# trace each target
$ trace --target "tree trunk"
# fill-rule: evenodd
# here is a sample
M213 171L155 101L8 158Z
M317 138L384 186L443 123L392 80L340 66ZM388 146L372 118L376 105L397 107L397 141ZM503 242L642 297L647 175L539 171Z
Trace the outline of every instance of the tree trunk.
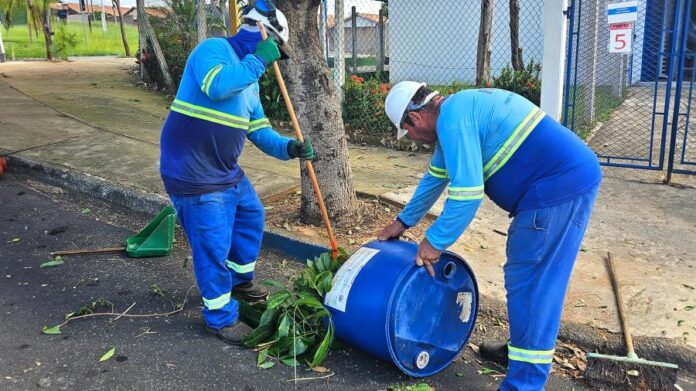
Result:
M520 9L519 0L509 0L510 26L511 54L511 65L515 71L520 71L524 69L524 64L522 54L522 50L519 45L519 13Z
M50 10L48 1L44 1L41 17L41 21L42 29L44 34L46 50L48 60L52 60L51 45L52 47L52 37L50 27L49 10Z
M492 33L492 28L494 5L494 0L481 0L481 11L479 35L477 51L477 66L476 83L478 87L490 81L490 62L491 50L490 52Z
M318 31L317 18L320 0L278 0L277 7L284 12L288 19L292 52L289 60L280 62L280 66L301 127L306 138L310 139L317 152L317 159L314 166L325 203L331 217L339 222L351 220L357 213L357 201L353 185L352 173L348 157L348 150L341 110L340 99L330 71L322 58L318 34L309 34L305 32ZM321 224L321 217L311 184L302 163L302 192L301 213L302 221Z
M176 94L176 87L171 76L166 60L160 46L157 38L146 14L144 6L144 0L137 0L136 2L139 20L142 20L142 25L145 29L147 36L149 39L163 76L167 85L168 92L171 94Z
M148 59L149 54L147 48L147 40L146 29L144 25L144 21L145 15L141 15L141 10L138 6L136 9L136 14L138 19L139 47L139 57L138 59L141 79L145 82L149 82L151 81L145 65L145 63Z
M198 44L207 38L207 26L205 4L205 0L197 0L197 22Z
M131 57L131 54L126 35L123 22L123 17L122 12L120 6L120 0L113 0L113 3L117 11L119 19L119 23L120 27L121 35L125 51L126 57Z
M28 0L26 4L27 16L27 24L29 35L29 42L33 44L32 28L32 24L33 22L30 8Z

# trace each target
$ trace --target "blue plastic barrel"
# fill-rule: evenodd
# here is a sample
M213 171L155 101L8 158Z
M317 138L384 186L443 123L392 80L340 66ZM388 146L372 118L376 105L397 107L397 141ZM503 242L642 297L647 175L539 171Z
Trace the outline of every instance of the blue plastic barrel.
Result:
M465 260L451 252L444 252L438 263L434 265L436 276L431 278L424 267L416 267L415 262L417 244L400 241L373 241L357 250L335 275L331 291L326 296L324 302L332 315L337 339L397 365L406 374L415 377L430 376L444 369L454 360L465 346L474 328L478 309L478 289L474 274Z

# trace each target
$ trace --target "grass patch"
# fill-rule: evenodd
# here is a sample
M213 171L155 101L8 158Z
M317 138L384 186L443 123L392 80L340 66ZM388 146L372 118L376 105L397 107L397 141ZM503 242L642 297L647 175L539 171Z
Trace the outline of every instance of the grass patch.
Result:
M87 36L88 40L86 44L82 25L74 22L66 24L66 30L70 33L75 33L78 41L77 46L68 50L68 56L89 56L110 55L125 56L125 50L121 39L120 28L117 23L107 23L107 32L103 32L101 28L101 22L93 23L92 32L87 28ZM15 25L9 31L3 31L3 38L7 57L12 59L14 54L14 59L46 58L46 52L43 34L39 32L38 40L35 34L31 43L29 40L29 33L27 25ZM124 25L128 42L132 55L138 50L138 31L136 26ZM54 28L60 22L54 21Z
M608 120L611 115L621 104L626 96L616 96L613 91L613 86L595 86L595 99L594 103L595 109L595 117L594 121L589 121L589 109L586 105L586 91L584 86L579 86L569 91L569 102L572 104L575 100L575 107L569 107L568 112L568 127L584 140L588 137L590 133L596 124Z

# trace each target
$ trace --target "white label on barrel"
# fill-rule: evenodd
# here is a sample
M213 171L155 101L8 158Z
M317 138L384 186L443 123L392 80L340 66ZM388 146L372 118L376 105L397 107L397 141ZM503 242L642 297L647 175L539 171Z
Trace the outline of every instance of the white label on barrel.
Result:
M336 274L333 279L332 288L326 295L324 300L324 304L342 312L345 312L348 295L356 277L369 260L377 254L379 250L363 247L355 252L343 265Z
M472 307L472 292L459 292L457 296L456 303L462 307L459 317L462 323L466 323L470 320Z

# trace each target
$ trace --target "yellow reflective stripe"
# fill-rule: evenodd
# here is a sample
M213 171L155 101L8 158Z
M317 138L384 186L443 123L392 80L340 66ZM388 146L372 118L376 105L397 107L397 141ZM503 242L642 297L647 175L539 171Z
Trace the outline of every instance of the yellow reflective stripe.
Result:
M555 351L555 349L539 351L533 350L528 350L515 347L508 344L508 350L511 352L521 353L531 355L552 355Z
M535 107L516 128L500 149L496 153L486 164L484 167L484 180L487 180L501 168L502 168L534 128L544 117L546 113Z
M445 179L447 178L447 170L445 169L430 165L429 168L428 173L436 178Z
M552 364L554 349L548 350L529 350L525 349L517 348L508 344L508 358L511 360L530 363L535 364Z
M203 300L205 307L211 310L214 310L219 309L225 306L230 300L230 292L228 292L214 299L209 299L203 298Z
M249 126L249 121L247 119L222 112L205 108L203 107L194 105L175 99L172 103L170 107L171 110L185 115L232 127L247 130Z
M213 68L208 72L204 78L201 88L201 89L206 95L210 95L209 94L210 85L215 76L220 72L223 66L221 63Z
M270 127L271 125L268 119L266 118L261 118L263 119L255 120L250 122L248 132L250 133L257 130L261 129L265 127Z
M552 358L544 359L528 359L530 358L516 356L509 352L508 359L511 360L530 363L535 364L551 364L553 360Z
M475 186L473 187L448 187L448 199L463 201L464 200L471 200L482 199L484 196L484 186Z
M256 262L254 262L247 264L241 265L243 264L238 264L234 262L228 260L227 259L226 264L229 268L238 273L241 274L249 273L254 271Z

